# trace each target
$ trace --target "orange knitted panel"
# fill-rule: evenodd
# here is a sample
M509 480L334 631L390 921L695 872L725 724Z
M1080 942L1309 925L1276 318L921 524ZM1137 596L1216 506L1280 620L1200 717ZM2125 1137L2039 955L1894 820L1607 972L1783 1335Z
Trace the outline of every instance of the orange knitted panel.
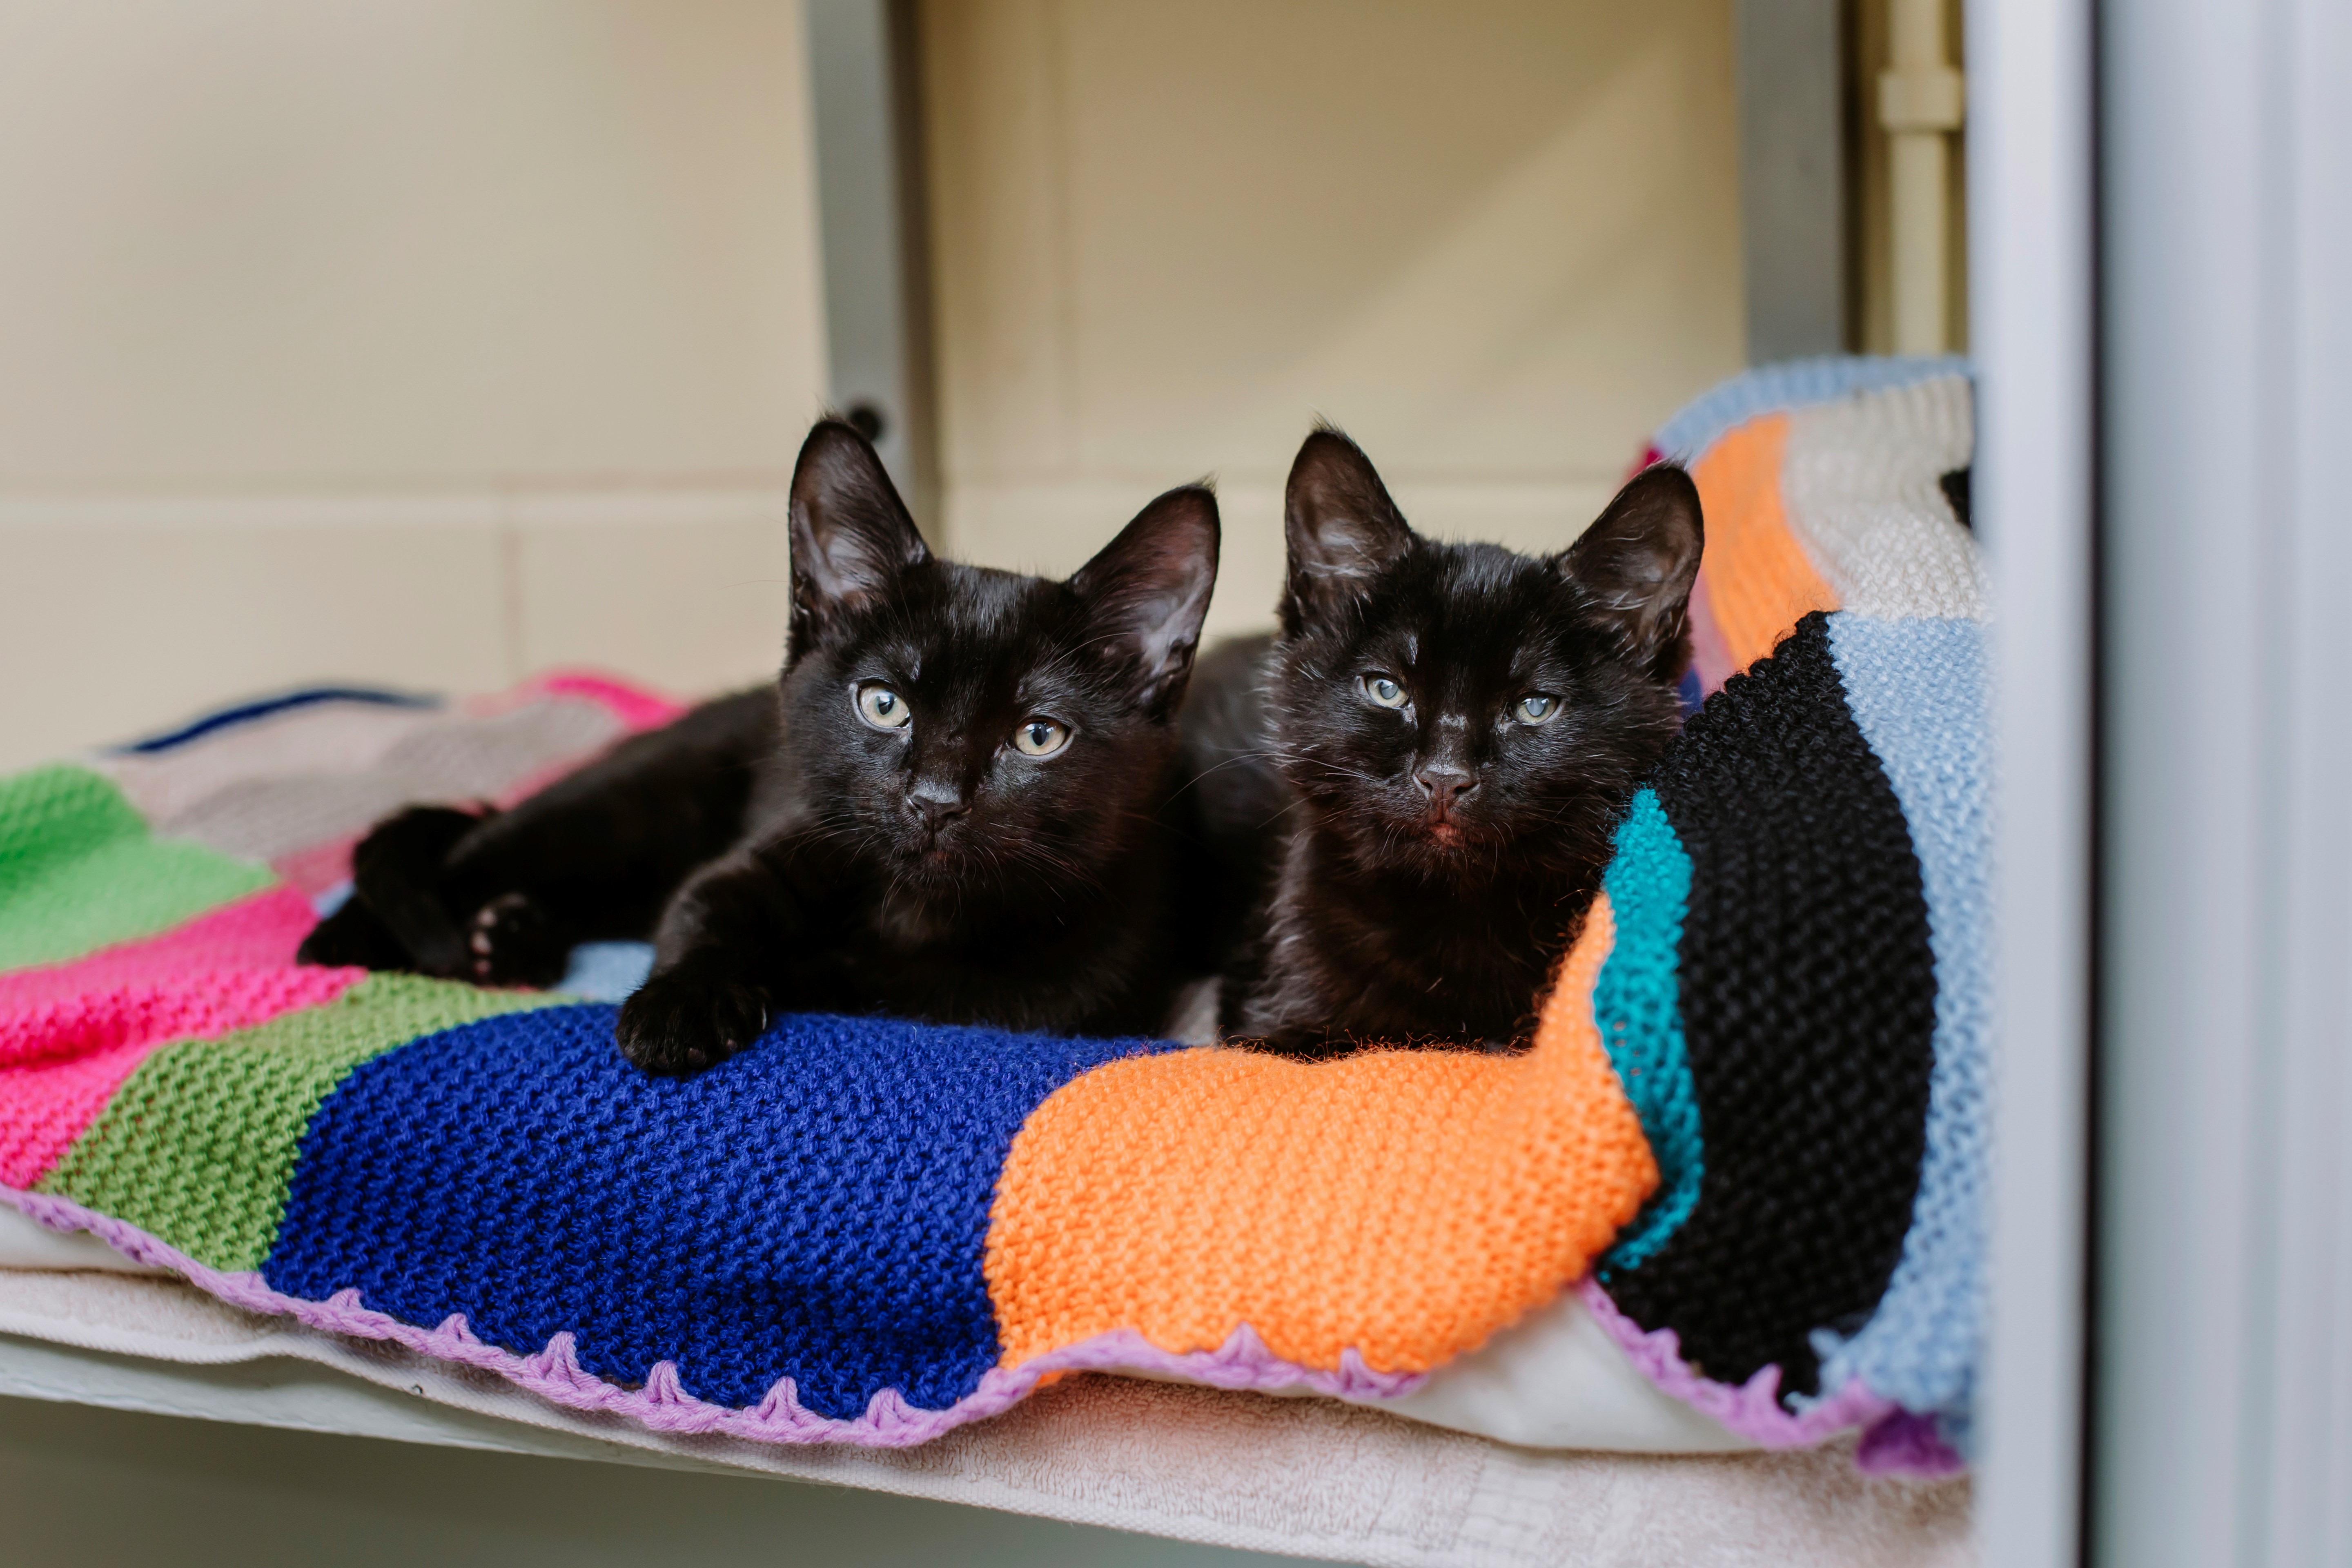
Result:
M1789 426L1788 416L1777 414L1751 420L1725 434L1690 469L1704 505L1706 541L1702 567L1707 599L1736 669L1743 671L1769 654L1807 613L1840 608L1837 595L1815 570L1787 525L1781 497L1781 473Z
M1321 1064L1215 1047L1105 1064L1064 1085L1033 1113L1015 1140L995 1196L985 1267L1007 1366L1116 1329L1132 1328L1170 1353L1215 1350L1246 1322L1281 1359L1331 1370L1349 1346L1375 1371L1423 1371L1472 1349L1581 1275L1657 1183L1656 1164L1595 1030L1590 995L1614 934L1604 897L1567 957L1530 1050L1517 1057L1382 1049Z

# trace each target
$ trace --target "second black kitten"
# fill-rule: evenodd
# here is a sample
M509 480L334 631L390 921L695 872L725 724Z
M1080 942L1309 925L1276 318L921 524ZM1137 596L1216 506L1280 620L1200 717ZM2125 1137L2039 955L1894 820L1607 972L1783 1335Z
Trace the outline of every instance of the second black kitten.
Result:
M1224 910L1254 898L1256 908L1225 977L1222 1031L1282 1051L1321 1055L1363 1041L1494 1046L1523 1040L1549 974L1588 909L1635 782L1662 754L1679 726L1675 681L1688 660L1686 607L1704 540L1697 490L1680 468L1658 466L1635 478L1568 551L1536 559L1493 545L1429 542L1409 528L1365 454L1336 430L1309 437L1289 475L1286 505L1288 569L1278 637L1222 646L1206 656L1185 721L1187 785Z
M777 686L707 704L499 815L424 807L382 824L354 853L355 899L311 934L302 956L505 983L551 983L575 941L654 936L656 964L619 1016L623 1052L651 1072L689 1073L740 1049L782 1011L870 1012L1060 1032L1150 1033L1162 1026L1179 981L1171 911L1176 840L1158 819L1171 787L1179 706L1215 576L1220 531L1214 497L1197 486L1166 492L1066 583L954 563L931 556L865 437L828 420L805 443L793 480L791 651Z

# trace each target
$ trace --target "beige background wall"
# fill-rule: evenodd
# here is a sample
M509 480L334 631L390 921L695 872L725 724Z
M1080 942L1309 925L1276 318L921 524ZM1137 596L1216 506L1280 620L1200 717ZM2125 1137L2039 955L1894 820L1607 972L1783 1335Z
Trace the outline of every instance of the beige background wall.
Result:
M556 660L593 660L691 689L758 674L781 649L783 561L779 493L802 430L822 402L824 361L797 5L773 0L0 0L0 766L123 733L236 693L325 676L482 689Z
M1725 0L1500 4L1473 0L932 0L924 7L947 534L958 550L995 563L1073 567L1159 489L1213 471L1224 499L1228 561L1212 621L1228 628L1267 621L1280 577L1280 479L1318 412L1362 440L1419 527L1557 549L1604 503L1651 429L1684 400L1740 365L1743 351L1729 7Z
M556 661L593 661L691 691L756 677L774 661L784 612L781 486L825 381L801 29L793 0L0 0L0 767L125 734L231 696L324 677L482 689ZM1556 548L1596 511L1658 420L1738 363L1742 339L1727 1L937 0L923 12L942 432L943 537L970 558L1066 571L1166 485L1215 472L1225 495L1228 564L1212 622L1225 630L1265 622L1279 579L1279 480L1318 411L1363 439L1423 528Z

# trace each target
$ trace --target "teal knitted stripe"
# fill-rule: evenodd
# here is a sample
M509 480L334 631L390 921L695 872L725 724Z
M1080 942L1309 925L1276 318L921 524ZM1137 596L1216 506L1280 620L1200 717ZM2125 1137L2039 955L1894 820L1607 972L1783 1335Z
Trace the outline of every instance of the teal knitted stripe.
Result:
M1677 957L1692 879L1692 865L1654 790L1640 789L1616 837L1615 855L1603 879L1615 925L1614 944L1595 984L1593 1013L1608 1054L1643 1128L1660 1169L1660 1184L1643 1211L1602 1260L1602 1271L1636 1267L1661 1247L1690 1214L1698 1198L1704 1169L1700 1115L1679 1013Z

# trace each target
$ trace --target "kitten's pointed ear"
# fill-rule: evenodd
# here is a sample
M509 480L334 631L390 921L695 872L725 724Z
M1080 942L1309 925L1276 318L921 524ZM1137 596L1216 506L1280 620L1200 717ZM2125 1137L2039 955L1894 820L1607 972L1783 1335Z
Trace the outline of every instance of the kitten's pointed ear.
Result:
M824 637L842 616L889 591L907 569L928 559L929 552L871 444L852 425L828 418L817 424L804 442L795 468L790 500L791 578L793 592L793 645L795 651Z
M1220 522L1215 496L1204 485L1171 489L1146 506L1114 540L1068 580L1068 586L1087 604L1088 624L1100 649L1134 670L1140 705L1158 715L1171 710L1187 682L1218 569Z
M1286 495L1287 575L1280 613L1285 634L1296 635L1305 623L1323 620L1362 595L1378 573L1408 551L1415 539L1367 456L1343 433L1326 427L1311 433L1300 448L1289 475Z
M1705 545L1701 504L1696 485L1680 467L1661 464L1645 470L1628 482L1605 510L1559 558L1564 572L1587 590L1597 616L1615 632L1627 659L1659 679L1676 675L1687 654L1687 605Z

